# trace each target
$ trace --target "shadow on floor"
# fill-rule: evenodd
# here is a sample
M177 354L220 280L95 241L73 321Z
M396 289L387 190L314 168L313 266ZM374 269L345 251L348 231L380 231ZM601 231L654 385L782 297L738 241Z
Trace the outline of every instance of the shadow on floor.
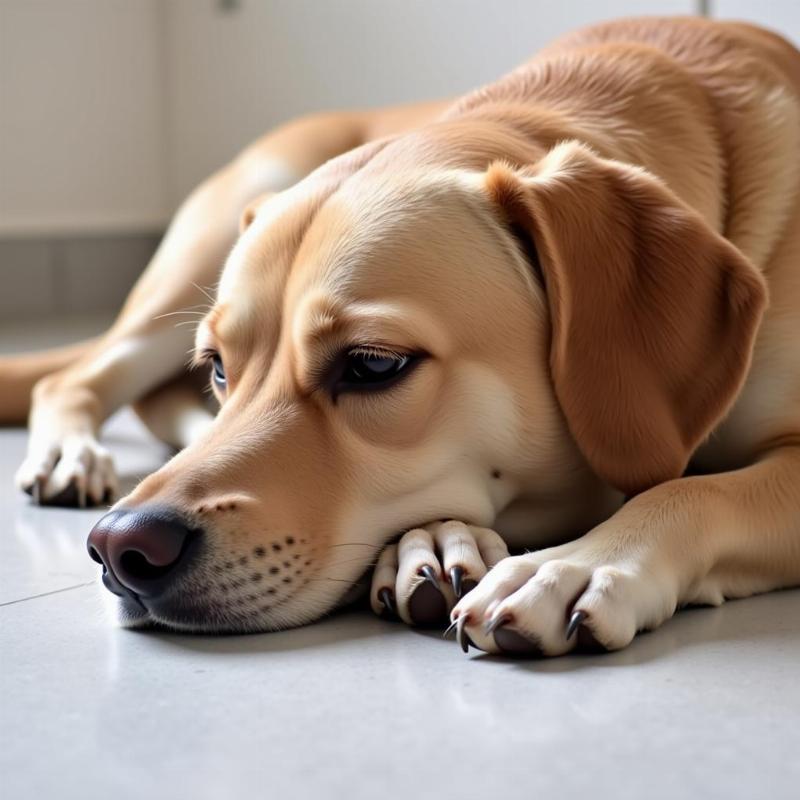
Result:
M719 642L740 642L749 648L763 646L765 654L771 651L776 641L800 635L799 592L795 590L731 602L719 608L690 608L682 611L656 631L639 635L627 649L611 653L582 653L556 658L539 658L527 659L480 654L471 649L472 662L490 664L505 663L514 668L542 674L567 672L587 669L624 667L665 659L675 652L695 648L711 652ZM409 631L402 623L384 621L373 616L367 607L356 605L334 613L318 623L286 631L257 634L209 636L145 630L136 635L159 637L159 641L171 648L220 655L288 652L332 646L348 641L378 637L406 636ZM457 648L455 642L442 639L442 631L411 629L411 633L440 643L442 647Z

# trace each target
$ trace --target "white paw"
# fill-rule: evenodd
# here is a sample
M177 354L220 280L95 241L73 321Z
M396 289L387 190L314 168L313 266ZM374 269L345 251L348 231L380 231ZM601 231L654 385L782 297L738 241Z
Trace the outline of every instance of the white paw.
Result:
M489 529L472 526L453 520L447 520L405 532L397 544L387 546L380 555L373 575L370 596L371 605L376 614L392 616L396 614L407 624L425 626L446 624L448 613L458 598L471 591L493 565L508 555L506 544L497 533Z
M585 544L584 538L565 545L505 559L489 572L475 590L457 604L451 614L464 649L469 642L488 652L525 653L553 656L567 653L578 645L613 650L627 646L639 630L655 627L673 614L677 604L677 591L669 581L649 570L637 558L617 559L603 556L603 549Z
M31 441L27 457L18 470L15 479L18 487L32 496L35 503L41 504L83 507L111 502L118 495L118 483L111 455L92 435L82 434L68 434L60 441Z

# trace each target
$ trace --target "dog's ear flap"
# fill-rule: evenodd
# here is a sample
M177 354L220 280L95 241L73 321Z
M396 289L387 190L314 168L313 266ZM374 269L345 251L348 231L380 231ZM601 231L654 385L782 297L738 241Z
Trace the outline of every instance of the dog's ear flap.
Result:
M517 172L502 164L492 165L486 176L486 189L508 227L535 249L551 315L550 365L555 391L572 435L594 472L629 495L682 474L692 453L731 406L749 368L754 340L767 297L764 279L742 253L718 234L653 176L640 169L600 158L578 143L570 142L555 147L533 170Z
M251 224L262 205L276 194L275 192L267 192L253 199L245 208L240 217L239 226L239 234L241 235Z

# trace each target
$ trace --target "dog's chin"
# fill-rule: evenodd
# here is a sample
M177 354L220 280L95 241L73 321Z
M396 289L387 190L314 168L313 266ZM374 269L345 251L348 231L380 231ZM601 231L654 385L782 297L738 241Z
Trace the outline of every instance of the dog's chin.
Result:
M156 604L146 605L127 598L119 598L117 605L117 621L119 626L126 629L164 631L192 634L226 635L268 632L294 626L290 620L277 621L256 610L235 612L211 606L204 607ZM297 621L294 625L303 624Z
M278 607L268 614L256 608L231 610L223 605L219 606L205 602L165 603L153 603L129 597L116 597L116 613L119 626L127 629L140 630L156 630L194 634L243 634L273 632L312 623L334 610L350 605L363 597L368 590L368 582L362 577L340 597L322 605L316 604L312 606L299 597L291 598L282 607Z
M121 627L129 629L145 629L153 626L154 623L148 611L139 603L129 598L114 598L111 602L113 603L117 622Z

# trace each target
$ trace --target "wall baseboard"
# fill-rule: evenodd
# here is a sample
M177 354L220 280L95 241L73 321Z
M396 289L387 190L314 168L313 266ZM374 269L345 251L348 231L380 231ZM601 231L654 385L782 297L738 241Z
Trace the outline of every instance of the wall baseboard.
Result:
M130 289L149 261L162 236L160 231L136 234L111 234L58 237L0 237L0 320L47 318L54 315L96 314L112 313L120 307Z

